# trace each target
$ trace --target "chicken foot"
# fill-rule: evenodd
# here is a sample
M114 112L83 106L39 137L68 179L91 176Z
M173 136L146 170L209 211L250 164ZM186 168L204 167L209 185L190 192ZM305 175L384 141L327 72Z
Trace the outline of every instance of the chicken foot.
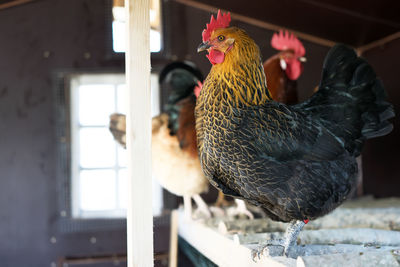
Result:
M235 199L236 207L230 208L227 212L229 217L230 216L244 215L246 216L250 219L254 219L254 215L248 210L244 201L239 199Z
M199 212L203 214L208 218L211 218L211 213L208 206L204 201L199 194L196 194L192 196L192 197L195 202L197 206L197 208L196 212Z
M289 226L286 229L283 239L273 239L269 240L252 251L252 256L254 261L261 258L263 255L268 256L272 253L271 246L276 246L283 247L283 255L289 258L290 253L293 249L297 247L297 238L300 232L303 228L306 223L307 222L299 220L295 220L290 222ZM282 251L279 255L272 255L275 256L282 256Z

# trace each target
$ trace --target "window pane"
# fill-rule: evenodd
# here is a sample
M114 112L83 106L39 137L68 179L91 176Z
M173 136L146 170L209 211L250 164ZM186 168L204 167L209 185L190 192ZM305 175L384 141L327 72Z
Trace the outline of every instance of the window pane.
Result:
M118 163L119 167L127 167L127 150L123 148L120 146L118 146Z
M161 36L160 32L152 29L150 31L150 48L151 52L159 52L161 49Z
M125 52L125 22L117 21L113 21L112 24L113 34L112 32L113 38L113 50L118 53L123 52Z
M81 125L102 125L106 126L109 122L109 115L114 112L115 108L114 91L115 90L113 85L84 85L79 87L79 121Z
M115 142L107 127L101 128L81 128L79 132L80 140L80 166L84 168L95 168L112 167L116 165L115 158Z
M163 203L163 199L162 188L156 179L152 178L152 202L153 216L157 216L161 215L162 211ZM121 169L119 172L119 178L118 182L119 186L119 204L120 208L125 209L127 208L127 200L128 202L127 194L128 190L127 186L127 177L128 179L127 169Z
M126 50L126 43L125 22L117 21L113 21L112 25L113 33L113 50L118 53L125 52ZM150 51L153 52L159 52L161 49L161 34L159 31L151 29L150 32Z
M122 84L117 86L117 111L120 113L126 114L127 112L127 99L126 84Z
M80 206L81 210L101 210L114 209L116 205L116 193L115 172L112 170L84 170L80 172Z
M112 10L113 16L113 21L112 25L113 31L112 35L113 37L113 48L115 52L125 52L126 48L125 43L126 45L125 38L126 33L125 28L126 21L125 10L123 2L114 2ZM150 33L150 52L159 52L161 49L161 37L160 0L150 0L150 24L151 28Z
M127 193L127 189L128 191L127 184L127 169L121 169L119 172L119 178L118 182L119 186L119 204L120 208L125 209L127 208L127 200L128 202Z

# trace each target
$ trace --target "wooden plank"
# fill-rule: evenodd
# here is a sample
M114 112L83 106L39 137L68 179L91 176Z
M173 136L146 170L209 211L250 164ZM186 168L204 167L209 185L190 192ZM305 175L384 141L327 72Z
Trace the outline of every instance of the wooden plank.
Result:
M220 267L233 267L237 266L244 267L254 267L269 266L273 267L292 266L296 265L295 259L283 257L276 257L272 258L264 257L255 263L252 259L251 248L243 246L201 223L196 221L190 220L185 217L183 210L179 210L179 235L200 252Z
M126 119L127 125L128 178L127 228L128 262L129 267L138 266L142 267L153 266L153 231L152 198L151 155L151 131L150 64L150 49L149 40L150 28L149 7L150 5L149 0L126 0L125 3L127 32L126 61L126 73L128 97L128 110Z
M377 40L366 45L361 46L356 49L357 53L359 56L363 54L364 52L372 49L376 47L382 46L392 41L400 38L400 31L385 37L379 40Z
M174 209L171 213L170 237L169 260L169 267L177 267L178 261L178 211Z
M13 7L24 4L35 1L38 1L36 0L16 0L14 1L7 1L4 3L0 4L0 10L8 8Z
M298 37L304 40L317 44L324 46L330 47L335 46L336 42L298 31L285 27L271 23L263 21L249 17L235 13L231 13L231 18L234 20L242 21L242 22L262 28L269 30L275 31L279 31L281 29L285 29L293 33ZM217 7L205 4L197 1L189 0L173 0L179 3L185 5L202 10L212 13L217 13L218 9ZM221 11L225 11L222 8Z

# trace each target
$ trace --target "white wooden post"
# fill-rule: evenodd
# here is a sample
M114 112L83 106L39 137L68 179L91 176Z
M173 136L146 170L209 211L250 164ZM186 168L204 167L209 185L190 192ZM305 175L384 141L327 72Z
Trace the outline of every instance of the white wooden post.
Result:
M128 194L127 217L127 241L128 267L138 266L142 267L153 266L153 231L152 198L151 159L151 125L150 70L150 49L149 40L150 28L149 7L150 5L149 0L125 0L125 4L127 27L126 68L126 73L128 96L127 129L128 173Z

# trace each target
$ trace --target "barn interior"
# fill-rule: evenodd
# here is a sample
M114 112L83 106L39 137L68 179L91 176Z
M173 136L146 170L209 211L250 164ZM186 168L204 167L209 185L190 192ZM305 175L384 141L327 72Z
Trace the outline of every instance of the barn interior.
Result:
M73 81L85 83L85 75L99 75L108 79L115 79L112 83L115 88L121 85L125 69L124 52L116 52L113 36L113 22L118 18L112 7L122 7L124 1L100 0L95 1L83 0L66 1L60 0L2 0L0 4L0 151L0 266L126 266L127 241L122 192L124 185L103 177L101 181L92 181L89 174L87 181L72 182L75 150L71 135L74 105L74 97L70 93ZM351 46L371 64L385 86L389 102L393 104L396 115L400 113L400 80L398 74L400 58L396 49L400 49L400 3L396 1L287 0L282 1L166 0L159 2L158 25L153 27L160 33L160 50L151 54L151 65L155 85L159 73L168 63L179 61L192 61L206 77L212 65L204 55L196 52L201 40L201 33L210 18L219 9L232 12L232 24L245 30L259 46L264 60L277 52L270 45L271 36L280 29L287 29L295 33L305 46L307 59L303 73L298 80L298 94L301 101L311 96L320 79L324 58L333 44L342 43ZM400 145L399 116L392 120L395 128L389 135L367 141L362 154L362 183L357 192L357 197L393 198L400 197L400 170L397 165L400 159L396 152ZM166 266L168 262L170 221L169 211L182 203L182 199L158 188L154 189L159 192L154 220L154 251L156 266ZM169 94L160 90L154 110L162 111ZM74 191L77 185L88 191L96 191L93 199L87 199ZM102 138L98 144L90 142L91 136L86 136L95 154L102 153ZM215 201L218 192L212 188L203 198L209 203ZM180 266L194 266L190 259L179 253ZM124 157L118 145L104 152L113 151L115 157ZM108 115L119 110L115 109L105 115L103 128L108 129ZM88 95L87 103L96 102L98 95ZM110 171L121 172L123 168L111 167ZM109 133L105 138L113 141ZM111 183L114 191L109 193ZM107 94L100 99L107 99Z

